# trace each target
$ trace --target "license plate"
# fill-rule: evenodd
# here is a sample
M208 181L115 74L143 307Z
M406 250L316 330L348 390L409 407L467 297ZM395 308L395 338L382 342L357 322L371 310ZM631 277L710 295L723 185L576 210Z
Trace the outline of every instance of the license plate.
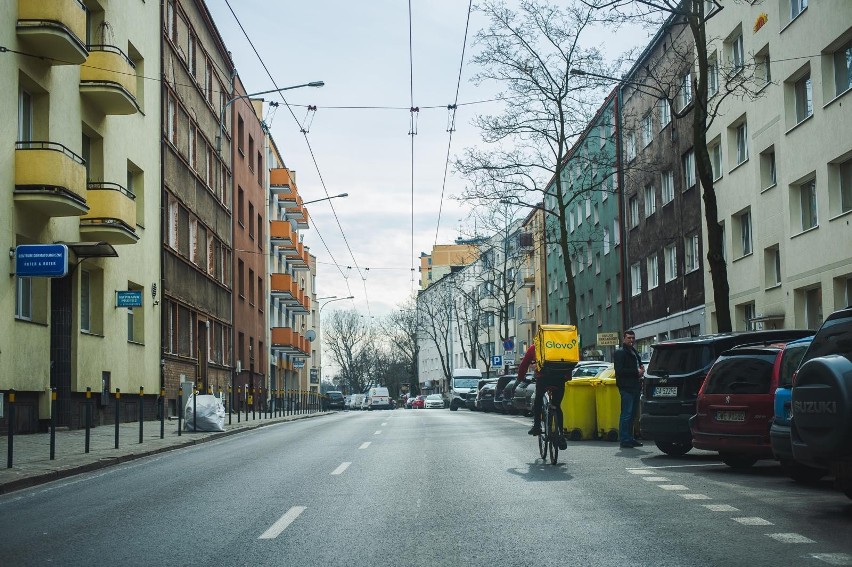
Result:
M678 392L677 391L677 386L659 386L654 388L654 397L676 397Z
M745 421L745 411L716 411L716 421L737 422L741 422Z

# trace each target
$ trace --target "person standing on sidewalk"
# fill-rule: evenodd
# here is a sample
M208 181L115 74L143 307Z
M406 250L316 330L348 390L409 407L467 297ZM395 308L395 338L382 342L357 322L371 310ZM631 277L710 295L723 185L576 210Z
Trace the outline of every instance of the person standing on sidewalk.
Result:
M638 412L641 389L640 385L645 369L640 356L633 346L635 342L635 334L631 329L624 332L622 346L615 351L613 360L616 382L621 398L621 409L619 425L619 439L621 448L632 448L644 445L635 439L633 431L635 418Z

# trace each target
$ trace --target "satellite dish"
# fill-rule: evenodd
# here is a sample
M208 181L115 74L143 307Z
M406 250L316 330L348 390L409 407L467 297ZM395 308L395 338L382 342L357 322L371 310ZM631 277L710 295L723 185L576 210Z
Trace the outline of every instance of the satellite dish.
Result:
M312 342L316 338L316 334L314 330L310 329L305 333L305 337L310 341Z

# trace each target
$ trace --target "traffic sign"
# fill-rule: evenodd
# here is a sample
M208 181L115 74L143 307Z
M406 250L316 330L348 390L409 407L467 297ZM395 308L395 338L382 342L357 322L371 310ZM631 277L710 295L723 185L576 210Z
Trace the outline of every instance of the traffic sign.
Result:
M68 247L63 244L37 244L35 245L17 245L15 251L15 275L22 277L50 277L61 278L68 274Z
M514 349L514 343L513 339L510 338L503 341L504 350L509 351L515 350Z
M498 367L503 365L503 357L500 355L492 355L491 360L492 366Z

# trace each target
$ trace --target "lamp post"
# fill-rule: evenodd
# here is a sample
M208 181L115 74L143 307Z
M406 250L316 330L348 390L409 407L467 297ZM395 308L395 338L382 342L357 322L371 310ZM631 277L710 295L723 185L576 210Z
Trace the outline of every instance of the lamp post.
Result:
M339 301L351 299L354 299L354 296L347 296L349 297L336 298L332 298L327 301L321 306L319 310L319 315L321 319L321 313L323 308L330 303L335 301Z
M348 193L342 193L340 194L331 196L323 198L311 200L309 201L304 201L302 204L303 206L309 204L328 200L336 198L341 198L348 197Z

